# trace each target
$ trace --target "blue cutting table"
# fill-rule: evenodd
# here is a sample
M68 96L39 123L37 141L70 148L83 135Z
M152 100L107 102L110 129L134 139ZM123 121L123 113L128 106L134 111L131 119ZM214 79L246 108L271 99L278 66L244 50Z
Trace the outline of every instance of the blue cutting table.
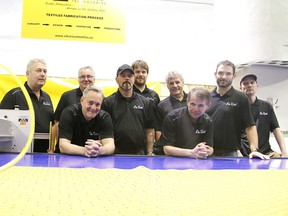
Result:
M94 158L88 158L79 156L75 156L59 154L52 154L35 153L31 154L26 154L21 161L20 161L15 165L17 166L46 167L51 167L90 168L96 168L103 169L107 168L132 169L141 166L154 170L161 170L174 169L183 170L187 169L206 170L216 170L231 169L235 170L258 169L288 169L288 158L282 158L267 160L261 160L256 158L252 159L246 158L232 158L228 157L220 158L210 158L203 160L188 158L183 158L163 156L132 156L122 155L106 156ZM0 166L10 161L18 155L14 153L0 153Z

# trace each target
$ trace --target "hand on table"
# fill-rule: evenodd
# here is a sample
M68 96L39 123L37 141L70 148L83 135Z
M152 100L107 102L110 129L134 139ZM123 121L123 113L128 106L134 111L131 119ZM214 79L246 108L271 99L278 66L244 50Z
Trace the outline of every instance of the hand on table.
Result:
M85 142L86 145L84 146L85 156L88 157L98 157L96 156L100 155L100 148L102 145L100 141L99 140L95 140L89 139Z

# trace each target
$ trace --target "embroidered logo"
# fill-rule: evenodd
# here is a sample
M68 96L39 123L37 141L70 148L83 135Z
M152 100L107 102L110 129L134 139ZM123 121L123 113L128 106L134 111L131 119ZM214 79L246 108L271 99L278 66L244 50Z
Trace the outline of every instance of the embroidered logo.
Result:
M202 129L198 130L198 129L194 132L197 134L205 134L206 132L206 130Z
M148 99L152 101L154 101L154 98L150 97L145 97Z
M48 102L45 102L44 100L43 105L50 106L52 105Z
M137 109L144 109L143 106L138 105L134 105L134 107L132 108Z
M269 115L268 114L268 113L264 111L262 113L261 110L259 114L265 116Z
M92 136L98 136L100 134L94 131L89 131L89 135Z
M233 106L233 107L237 106L237 103L233 102L227 102L226 105L229 106Z

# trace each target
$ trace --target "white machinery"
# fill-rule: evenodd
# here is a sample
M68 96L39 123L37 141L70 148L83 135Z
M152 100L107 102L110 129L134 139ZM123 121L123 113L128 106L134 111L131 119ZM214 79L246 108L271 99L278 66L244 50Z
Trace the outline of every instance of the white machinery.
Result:
M29 110L16 110L0 109L0 152L21 152L22 150L26 144L30 131L30 115ZM32 144L28 150L29 153L32 152L33 146L33 142Z

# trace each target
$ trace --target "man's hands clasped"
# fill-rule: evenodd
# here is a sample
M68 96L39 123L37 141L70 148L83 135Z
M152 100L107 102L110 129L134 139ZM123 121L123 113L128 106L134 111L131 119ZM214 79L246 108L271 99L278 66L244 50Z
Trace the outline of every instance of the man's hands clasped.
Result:
M85 142L84 151L84 153L86 157L96 157L101 154L101 149L102 145L100 141L99 140L95 140L89 139Z

